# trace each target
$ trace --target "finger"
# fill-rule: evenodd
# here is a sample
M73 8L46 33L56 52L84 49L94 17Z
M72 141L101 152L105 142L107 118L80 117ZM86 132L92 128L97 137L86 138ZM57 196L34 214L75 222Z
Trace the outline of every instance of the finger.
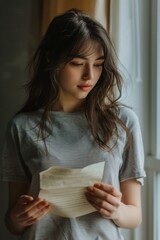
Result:
M92 186L87 187L87 189L91 194L96 195L103 195L107 193L112 194L113 188L112 186L106 186L104 190L104 187L100 184L95 184Z
M50 205L49 205L47 201L44 200L35 205L29 210L28 214L31 216L33 216L37 214L41 214L41 211L42 213L44 209L49 208Z
M20 205L26 204L33 201L34 200L32 196L26 195L21 195L18 200L17 203Z
M108 211L107 209L101 208L97 205L96 204L92 204L93 206L101 215L102 216L105 218L110 219L112 219L112 211Z
M36 213L38 214L36 214L29 219L27 219L26 224L27 226L32 225L38 221L45 215L49 212L50 208L49 204L48 206L44 207L46 208L40 209L42 210Z
M94 203L91 203L92 205L101 215L102 216L106 218L110 218L108 219L112 218L112 212L114 211L110 210L109 210L105 208L100 207L100 206Z
M114 187L112 185L108 184L107 183L103 184L100 182L98 183L96 183L92 186L99 188L99 189L103 189L107 192L112 192Z
M40 203L43 202L47 202L39 198L37 198L25 204L21 204L20 208L18 212L20 212L15 216L18 217L23 216L25 213L27 215L30 210Z
M115 213L120 205L120 201L113 205L108 202L104 201L100 199L98 199L92 196L92 197L87 198L90 204L105 218L109 219L113 219ZM118 200L117 198L114 199Z
M93 187L92 186L92 190L88 192L86 192L87 199L89 200L90 198L99 199L100 202L104 202L103 201L107 202L116 207L118 207L120 203L120 199L114 196L109 193L103 191L103 190Z
M39 202L36 202L36 204L33 204L32 207L25 209L27 210L22 213L24 214L19 215L19 217L22 221L23 220L31 218L37 214L41 213L41 211L42 213L44 209L49 208L49 206L48 202L44 200L40 200Z
M43 208L36 212L32 215L29 215L32 213L25 214L19 218L19 220L23 226L27 226L31 225L35 223L39 220L46 214L47 214L50 208L50 205L48 205L44 207Z
M115 188L111 185L102 183L97 183L93 185L95 186L94 187L98 188L105 191L106 192L110 193L111 194L116 197L120 198L121 200L122 194L119 190Z
M115 208L114 204L109 203L111 202L103 201L105 200L92 196L90 196L87 198L89 202L93 205L97 206L99 211L101 209L103 209L101 208L105 209L110 212L113 212Z
M106 193L101 191L101 193L99 190L100 194L90 193L91 192L86 193L86 198L87 196L88 201L94 203L103 208L105 208L109 210L110 211L111 211L115 208L118 208L120 205L120 199L111 195L111 194Z

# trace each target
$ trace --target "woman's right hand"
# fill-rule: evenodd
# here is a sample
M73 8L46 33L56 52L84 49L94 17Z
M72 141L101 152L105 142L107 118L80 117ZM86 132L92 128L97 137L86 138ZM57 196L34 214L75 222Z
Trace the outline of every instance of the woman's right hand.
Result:
M42 199L38 198L33 199L33 197L26 195L24 195L20 196L16 203L8 212L6 216L6 223L13 227L10 227L15 230L11 231L16 234L20 234L28 227L32 225L42 218L46 213L48 213L50 206L48 202Z

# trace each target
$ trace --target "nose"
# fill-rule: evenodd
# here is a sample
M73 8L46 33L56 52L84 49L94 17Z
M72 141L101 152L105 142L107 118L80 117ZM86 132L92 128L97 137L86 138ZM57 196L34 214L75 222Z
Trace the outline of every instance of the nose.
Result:
M86 66L85 66L83 74L83 79L86 80L90 80L94 78L94 72L92 66L88 65Z

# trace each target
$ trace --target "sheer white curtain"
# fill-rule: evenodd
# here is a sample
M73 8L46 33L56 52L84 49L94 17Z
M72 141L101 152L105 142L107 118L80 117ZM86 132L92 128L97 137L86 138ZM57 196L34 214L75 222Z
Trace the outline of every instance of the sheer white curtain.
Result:
M140 6L139 1L135 0L120 0L118 1L113 1L111 5L111 33L118 55L120 62L119 67L123 75L124 79L127 83L125 83L124 94L123 96L125 97L124 102L127 98L127 102L132 106L137 108L136 103L134 98L134 94L129 94L140 90L139 86L140 86L142 81L142 77L141 70L142 70L141 63L142 59L141 58L141 50L142 38L141 33L142 35L140 20Z
M139 118L141 126L144 145L146 157L150 149L150 93L149 95L150 88L150 42L149 38L150 30L150 0L120 0L118 1L111 1L111 25L110 30L111 34L116 50L119 60L119 67L121 71L122 75L124 79L124 84L122 101L126 104L132 107L137 114ZM125 240L152 240L147 238L147 225L146 216L148 208L146 198L146 190L147 186L145 185L142 189L142 197L143 217L143 221L140 227L135 230L125 230Z
M152 107L151 116L151 144L150 153L147 160L148 176L148 200L150 204L149 208L148 229L148 233L149 239L157 240L160 239L160 229L159 225L160 219L160 124L159 126L160 120L160 63L160 0L153 0L151 3L151 39L150 37L151 43L151 63L150 61L151 69L151 109Z

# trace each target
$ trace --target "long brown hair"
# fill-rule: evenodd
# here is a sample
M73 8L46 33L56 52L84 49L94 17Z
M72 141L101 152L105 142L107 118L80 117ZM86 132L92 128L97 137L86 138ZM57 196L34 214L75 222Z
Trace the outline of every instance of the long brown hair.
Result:
M39 128L42 136L45 142L45 123L49 118L49 113L52 109L53 103L57 101L59 94L59 90L56 77L56 70L63 64L65 64L69 61L76 55L80 53L81 55L81 49L84 48L84 44L89 40L93 40L97 42L102 46L104 54L104 63L102 73L96 85L88 95L85 100L84 107L84 111L92 134L99 147L111 149L111 148L108 144L113 134L118 137L118 124L128 133L127 129L123 122L118 118L119 110L119 105L118 101L121 95L122 79L117 67L116 56L113 45L108 33L101 24L81 11L76 9L71 9L63 14L56 16L50 24L43 38L30 63L29 67L32 77L27 85L28 98L24 106L19 112L31 112L42 108L43 110L42 116L39 124ZM115 86L116 88L116 97L115 94Z

